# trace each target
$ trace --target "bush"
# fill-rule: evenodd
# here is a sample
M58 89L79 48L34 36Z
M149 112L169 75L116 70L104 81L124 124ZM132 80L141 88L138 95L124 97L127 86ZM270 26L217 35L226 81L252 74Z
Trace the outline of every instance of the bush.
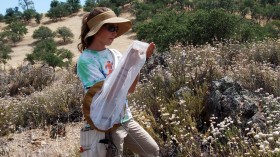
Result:
M277 39L280 37L280 20L274 20L274 21L267 23L264 27L265 31L267 32L268 36L269 37Z
M54 124L60 122L64 123L69 122L81 121L82 114L80 108L81 100L83 92L82 86L77 78L74 73L68 72L63 72L63 79L45 88L41 91L37 91L28 97L22 97L18 96L17 98L7 97L1 98L0 105L0 129L1 131L0 136L2 136L15 131L20 131L24 128L42 128L47 125ZM48 73L45 73L39 69L36 69L43 75L48 75ZM41 81L50 81L43 76ZM16 75L14 79L18 80L22 78L22 76L18 77L18 79Z
M223 9L230 13L234 13L238 8L238 4L237 6L235 2L234 4L234 1L230 0L199 0L194 2L195 3L194 6L195 4L195 9L200 9L207 10L218 9L222 8Z
M74 35L70 29L64 26L65 27L61 27L57 28L56 32L57 36L62 38L65 43L67 40L72 40L70 39L74 37Z
M136 26L135 31L137 32L137 36L140 40L143 39L149 41L154 41L158 45L159 51L168 50L170 45L174 45L176 43L181 43L184 45L192 43L194 45L207 43L213 43L214 40L220 41L223 40L228 39L234 34L235 26L237 22L237 17L226 13L221 10L213 10L209 12L201 10L193 13L177 13L172 11L170 12L163 13L154 17L151 22L140 24Z
M5 37L10 40L15 44L17 42L21 41L24 35L27 34L27 29L25 25L22 22L14 21L12 22L8 25L9 26L4 27Z
M189 30L189 33L188 40L195 45L201 45L206 43L210 43L213 44L213 41L218 41L229 40L234 33L238 23L236 22L240 19L238 17L227 13L222 10L218 9L220 10L213 10L209 11L199 10L194 13L193 14L190 19L186 27L191 30Z
M4 21L4 17L3 14L0 14L0 22L3 22Z
M22 15L22 14L18 9L20 8L16 7L14 8L8 8L6 9L6 13L4 17L5 19L5 23L9 24L13 22L17 22L15 21L19 22Z
M9 47L11 46L5 45L1 40L0 42L0 63L3 63L5 65L7 62L7 60L11 59L10 53L13 52L11 48Z
M73 56L74 56L71 51L63 48L58 50L55 41L52 39L47 39L45 40L41 40L36 46L31 54L27 54L26 56L26 60L30 62L32 64L36 64L34 63L40 61L43 63L53 67L53 68L58 67L66 67L70 65L72 61Z
M8 95L10 96L21 95L29 95L36 91L40 91L41 90L45 87L49 85L53 82L54 74L53 69L47 66L37 67L37 68L29 64L30 65L22 65L15 69L10 69L9 72L3 71L2 71L0 76L1 78L1 82L0 84L1 88L0 93L0 97L4 97Z
M167 11L158 15L154 16L152 20L135 26L134 30L137 32L137 36L140 40L153 41L156 43L160 51L168 50L170 45L174 45L176 43L180 43L184 45L190 44L197 45L202 45L206 43L209 43L213 45L216 41L226 41L232 39L243 42L259 41L264 39L265 37L270 35L262 27L257 24L250 21L242 18L236 15L231 14L227 13L220 9L216 10L212 10L208 11L200 10L193 12L178 13L173 11Z
M54 38L56 34L55 32L52 32L52 30L45 26L40 26L39 28L34 31L32 37L35 39L43 40L45 39Z
M70 14L78 12L81 7L80 2L80 0L67 0L66 5L65 3L67 10L68 10Z
M65 3L61 3L63 2L60 3L56 6L51 7L49 11L48 9L46 16L55 21L58 21L58 19L62 19L60 18L65 17L69 15L70 15L70 13L67 9Z
M37 13L35 15L35 20L37 24L40 24L41 20L43 16L43 14Z
M32 9L28 9L24 11L22 15L22 17L25 21L29 22L34 16L35 18L36 11Z
M240 20L236 28L235 33L231 38L241 42L245 42L260 41L266 39L264 38L269 36L263 27L262 27L258 24L251 21L245 20Z
M85 5L84 3L83 9L84 11L89 12L95 7L97 6L97 3L95 1L89 0L85 0Z

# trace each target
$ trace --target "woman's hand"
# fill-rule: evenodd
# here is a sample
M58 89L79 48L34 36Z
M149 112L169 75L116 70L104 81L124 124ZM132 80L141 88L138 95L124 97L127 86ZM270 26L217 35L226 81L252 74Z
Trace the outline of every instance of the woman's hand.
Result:
M149 48L148 46L146 53L146 57L147 59L151 57L155 48L155 44L152 42L149 44Z

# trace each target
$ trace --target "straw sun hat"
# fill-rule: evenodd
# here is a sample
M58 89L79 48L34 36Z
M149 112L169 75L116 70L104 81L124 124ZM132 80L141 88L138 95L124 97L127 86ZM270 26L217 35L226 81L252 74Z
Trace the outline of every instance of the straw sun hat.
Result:
M117 15L112 11L106 11L106 12L99 14L96 16L90 19L87 23L87 25L90 29L90 30L85 37L85 39L96 34L98 31L103 25L108 23L117 25L119 28L117 32L117 37L123 34L129 30L131 28L132 24L130 20L123 18L115 16Z

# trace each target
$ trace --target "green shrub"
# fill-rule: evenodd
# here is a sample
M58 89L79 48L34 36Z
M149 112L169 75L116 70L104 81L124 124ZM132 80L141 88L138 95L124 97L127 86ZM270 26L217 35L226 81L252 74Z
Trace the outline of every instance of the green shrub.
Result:
M269 37L277 39L280 37L280 20L274 20L274 21L267 23L264 27L265 31L267 32L268 36Z
M12 22L8 25L9 26L4 27L5 37L11 41L15 44L17 42L21 41L25 34L27 34L27 30L26 25L21 22L16 20Z
M203 10L198 10L194 12L183 12L167 11L160 14L156 14L150 21L144 22L135 26L135 30L137 34L137 38L141 40L145 40L149 42L153 41L157 44L159 51L163 51L168 50L170 46L175 44L180 43L184 45L190 44L197 45L202 45L208 43L213 44L217 41L226 41L232 39L243 42L259 41L270 35L264 28L257 24L248 20L242 18L236 15L230 14L220 9L217 10L213 9L209 11Z
M11 59L10 53L13 52L10 46L9 45L5 45L1 40L0 43L0 63L3 63L5 65L7 62L7 60Z
M258 24L251 21L245 20L241 20L236 28L235 35L231 36L233 37L231 38L241 42L245 42L260 41L266 39L264 38L269 36L263 27L262 27Z
M53 68L58 67L66 67L70 65L72 61L73 56L74 56L72 52L69 50L63 48L59 49L58 50L55 41L52 39L47 39L45 40L41 40L36 46L31 54L27 54L25 59L31 63L31 64L35 64L35 62L43 62L43 63L53 67Z
M74 36L74 35L71 30L67 27L64 26L62 27L57 28L56 32L57 36L62 38L65 43L67 40L71 40Z
M35 15L35 20L37 24L40 24L41 20L43 16L44 15L36 12Z
M81 7L80 2L80 0L67 0L66 5L67 5L67 9L70 13L70 14L78 12Z
M143 39L149 41L154 41L158 45L159 51L168 50L170 45L174 45L176 43L181 43L184 45L192 43L192 44L197 45L207 43L213 43L214 40L220 41L222 40L229 39L234 33L234 32L238 18L234 15L228 14L221 10L213 10L209 12L201 10L191 13L179 13L172 11L166 11L166 12L156 16L151 21L146 23L140 24L136 26L135 30L139 39Z
M4 15L2 14L0 14L0 22L3 22L4 20Z
M54 38L56 34L55 32L51 32L53 31L49 28L45 26L41 26L33 32L32 37L35 39L43 40L45 39Z
M137 34L137 38L141 40L147 40L145 41L150 42L152 41L156 43L159 50L160 51L166 50L169 49L169 46L174 44L178 42L186 43L189 30L186 26L189 18L187 14L185 13L177 13L173 11L166 11L159 15L155 15L155 16L152 21L148 22L144 22L139 24L135 27L135 30Z
M26 11L25 9L22 15L22 17L25 21L29 22L34 16L35 18L36 11L32 9L27 9Z
M85 5L84 3L83 9L84 11L89 12L96 6L96 2L91 0L85 0Z
M234 1L230 0L198 0L193 2L195 3L194 5L196 10L197 9L209 10L216 9L221 9L221 8L227 11L228 12L232 13L236 11L238 8L238 6Z
M229 14L224 11L220 9L218 10L209 10L211 11L199 10L195 12L194 12L186 26L189 30L189 33L188 40L195 45L199 45L207 43L214 43L211 41L218 41L229 40L231 36L235 33L234 29L235 30L237 26L237 21L240 19L236 16L231 14Z
M71 14L67 8L66 4L63 2L62 2L55 4L51 4L51 7L49 11L48 9L46 16L53 20L54 21L58 21L58 20Z

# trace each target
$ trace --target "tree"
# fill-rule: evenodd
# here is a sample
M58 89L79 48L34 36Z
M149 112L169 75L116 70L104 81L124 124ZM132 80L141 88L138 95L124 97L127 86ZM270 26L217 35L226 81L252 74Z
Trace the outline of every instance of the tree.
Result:
M36 12L35 16L35 20L37 24L40 24L41 20L43 16L42 14Z
M239 19L237 16L227 13L221 9L215 9L210 11L200 10L196 11L191 17L189 21L185 27L190 29L189 30L189 40L194 44L204 44L207 42L212 44L213 40L217 41L221 41L225 39L230 39L233 34L236 27L236 25Z
M74 35L69 28L68 28L64 26L62 27L57 28L56 32L57 36L63 38L63 41L66 42L66 40L72 40L70 39L74 37Z
M32 36L35 40L36 39L42 40L50 38L54 38L56 34L54 33L56 32L51 32L53 31L49 28L45 26L40 26L39 28L35 30Z
M234 2L233 0L197 0L199 1L195 1L196 9L204 9L206 10L219 9L223 8L224 9L228 12L233 13L235 10L236 12L237 7Z
M83 8L84 11L90 12L92 9L93 8L97 6L97 4L95 0L86 0L84 5Z
M75 13L78 12L81 7L80 2L80 0L67 0L66 5L67 3L68 8L67 6L67 10L71 13Z
M27 9L23 12L22 17L23 19L28 22L36 15L36 11L32 9Z
M22 22L16 21L13 22L8 25L9 26L4 27L4 30L6 37L12 41L13 41L14 44L19 41L21 41L21 40L26 33L27 35L27 29L25 25Z
M56 6L50 8L51 9L47 12L46 16L55 21L58 21L58 19L62 19L61 18L69 15L70 14L66 7L66 5L62 2L60 3ZM56 3L54 4L56 5Z
M0 63L3 63L5 67L5 63L6 64L8 59L11 59L10 53L13 52L11 48L7 45L6 45L2 42L0 40Z
M38 61L40 61L53 67L53 68L58 67L63 67L68 66L71 62L74 55L73 55L71 51L63 48L58 50L55 41L52 39L47 39L45 40L41 40L36 46L31 54L27 54L25 59L31 63L33 64Z
M4 18L4 17L1 13L0 15L0 22L3 22Z
M267 32L269 37L277 39L280 37L280 22L279 20L275 20L275 21L270 22L265 25L264 27Z
M25 10L27 10L32 9L30 10L34 10L34 4L32 0L19 0L19 4L25 12Z
M174 44L177 42L184 43L187 39L189 32L188 27L187 29L186 25L188 22L189 17L187 14L179 13L172 11L165 11L160 14L156 14L150 21L146 22L139 23L134 29L135 29L137 36L138 40L145 40L148 42L154 41L157 45L159 51L164 51L169 49L169 46Z
M5 21L5 23L9 24L16 21L20 20L20 19L22 15L22 14L18 9L18 7L14 7L16 8L10 8L6 9L6 13L4 17Z
M56 7L60 4L58 0L53 0L52 2L51 0L50 8L52 8Z
M279 20L280 18L280 5L274 5L276 6L268 5L267 4L266 8L263 9L265 10L264 13L267 19L267 21L272 20L270 19Z
M58 49L55 51L56 52L45 56L44 61L50 66L54 68L57 67L67 67L71 64L73 56L74 56L72 52L69 50L62 48L60 49Z

